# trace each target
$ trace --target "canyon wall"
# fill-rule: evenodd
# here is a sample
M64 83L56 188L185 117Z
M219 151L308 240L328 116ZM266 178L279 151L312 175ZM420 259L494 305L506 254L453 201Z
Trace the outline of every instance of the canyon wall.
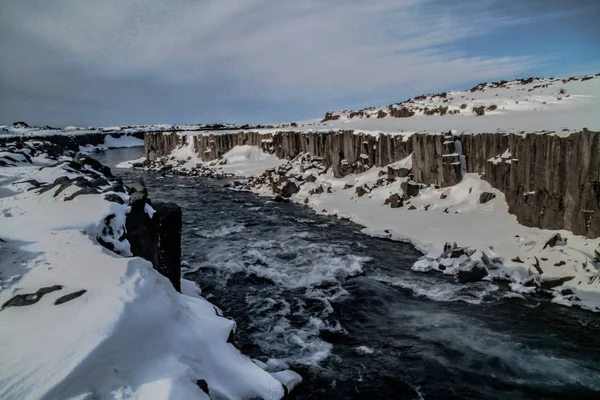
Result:
M546 133L542 134L489 133L473 134L415 134L408 136L381 134L376 135L350 131L310 132L284 131L268 133L246 131L181 137L176 133L146 134L146 156L151 160L167 154L186 140L194 140L194 148L203 161L216 160L237 145L258 146L282 159L292 159L303 152L323 159L324 164L332 169L336 177L364 171L372 167L383 167L412 155L412 178L419 183L438 185L442 187L452 186L461 181L464 173L478 173L495 188L505 193L510 210L523 225L548 229L564 229L590 237L600 237L600 132L582 131L565 136Z

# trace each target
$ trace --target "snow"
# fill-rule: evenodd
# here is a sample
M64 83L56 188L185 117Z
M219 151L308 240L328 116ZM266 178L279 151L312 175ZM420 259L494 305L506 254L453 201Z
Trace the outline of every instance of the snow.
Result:
M144 140L131 136L126 136L128 135L118 137L114 137L110 135L107 135L104 140L104 144L108 149L117 148L144 147Z
M219 172L231 173L235 176L246 177L253 176L261 173L268 169L274 168L287 162L278 158L274 155L266 153L261 149L253 146L245 145L236 146L228 152L224 154L220 160L207 164L214 167ZM220 164L224 162L224 166Z
M414 99L392 106L396 109L406 107L416 112L414 116L405 118L395 118L389 115L383 118L377 118L377 113L381 110L388 112L387 107L377 107L361 110L371 118L357 116L350 118L351 111L332 112L341 117L337 120L322 122L318 120L307 121L299 126L310 126L317 130L322 128L398 133L419 131L438 132L452 130L477 133L501 130L505 132L522 131L531 132L545 130L555 131L559 134L569 134L562 129L579 130L585 127L591 130L600 130L600 115L596 112L600 107L600 75L588 80L539 79L525 85L517 81L512 81L498 87L486 86L483 91L462 91L448 92L446 97L428 95L421 99ZM449 107L446 115L426 116L421 110L425 108L435 109L441 107ZM484 106L485 110L484 116L476 116L473 112L473 107ZM498 108L493 111L486 109L493 104ZM458 113L450 115L453 110Z
M147 158L143 156L139 158L132 160L124 161L120 163L119 163L114 167L121 169L126 169L133 168L134 163L135 164L140 164L145 162Z
M211 398L253 398L280 399L284 394L282 383L290 389L302 380L298 375L284 369L275 374L266 372L226 341L236 323L220 316L218 309L201 297L201 291L194 282L182 280L183 294L176 292L169 280L154 270L149 262L137 257L123 257L99 245L96 240L108 215L115 214L113 226L122 225L129 207L106 201L101 195L81 195L68 202L63 199L79 189L72 185L55 197L55 188L39 195L36 190L27 191L32 185L17 182L32 179L48 183L61 176L78 177L80 173L68 172L66 164L38 169L49 162L42 157L37 157L45 162L30 164L21 161L16 167L0 167L0 187L10 193L0 199L0 305L19 294L33 293L46 286L61 285L60 289L44 295L34 305L6 307L0 313L0 399L57 398L209 399L195 382L201 379L206 380ZM57 298L84 290L81 296L56 306Z

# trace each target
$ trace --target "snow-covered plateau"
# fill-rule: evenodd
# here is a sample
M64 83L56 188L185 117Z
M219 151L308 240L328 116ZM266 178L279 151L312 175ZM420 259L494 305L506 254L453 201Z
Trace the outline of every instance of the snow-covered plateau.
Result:
M470 90L423 96L390 106L360 110L328 113L323 120L299 122L283 129L184 132L147 134L145 140L148 169L164 172L240 178L234 187L308 205L320 213L346 218L365 226L364 233L388 239L409 241L425 254L412 268L419 272L438 272L455 276L461 283L482 280L506 280L515 292L548 294L558 304L600 312L600 191L598 174L600 159L600 97L600 75L562 79L527 79L478 85Z
M131 256L137 239L129 228L135 207L148 222L157 212L147 200L147 191L141 182L126 184L111 175L110 170L87 155L61 151L60 146L37 139L0 143L0 354L0 399L206 399L210 398L247 399L251 398L280 399L302 380L283 363L255 361L241 354L231 342L235 322L223 317L221 311L202 297L200 289L194 282L181 280L181 292L146 259ZM132 141L120 139L117 143L106 141L106 147L131 145Z

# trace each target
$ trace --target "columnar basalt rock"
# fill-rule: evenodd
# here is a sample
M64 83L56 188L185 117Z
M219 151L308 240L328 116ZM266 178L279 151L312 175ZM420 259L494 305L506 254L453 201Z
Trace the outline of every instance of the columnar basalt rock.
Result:
M549 229L564 229L590 237L600 237L600 132L583 131L564 136L548 133L520 134L516 133L444 134L415 134L408 136L384 134L375 135L359 132L339 130L326 132L281 131L268 133L248 131L212 134L200 134L193 137L195 149L203 161L216 160L237 145L258 146L282 159L290 160L304 153L322 159L323 166L331 168L335 177L362 172L374 167L381 168L412 155L412 175L415 182L446 187L454 185L462 180L464 173L478 173L495 188L504 193L511 213L524 225ZM148 133L145 139L147 156L164 156L183 142L178 134Z

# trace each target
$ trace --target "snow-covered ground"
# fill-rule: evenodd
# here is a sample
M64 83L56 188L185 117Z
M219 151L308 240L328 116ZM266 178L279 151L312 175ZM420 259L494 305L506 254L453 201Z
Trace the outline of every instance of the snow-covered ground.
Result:
M89 165L76 167L73 157L52 159L36 150L40 144L30 140L23 149L6 143L0 150L8 165L0 168L0 346L0 399L32 399L37 398L200 399L217 398L243 399L250 398L281 399L285 393L284 384L290 389L302 380L297 374L284 368L265 368L240 353L227 339L236 323L223 317L218 309L201 297L200 289L192 281L182 281L183 294L176 292L169 280L154 270L150 262L136 257L125 257L100 246L97 238L111 236L123 255L127 253L128 243L122 237L130 196L115 189L116 181ZM43 191L46 183L65 182L66 177L88 184L93 184L105 194L83 194L69 200L81 188L72 182ZM108 215L113 215L110 231L106 229ZM106 200L107 194L113 196L113 202ZM125 203L115 202L115 195Z
M115 137L107 135L104 140L104 144L94 146L89 144L84 146L80 146L79 151L82 153L92 153L100 151L104 151L109 149L122 148L139 147L143 147L144 143L143 139L140 139L133 136L126 135Z
M600 74L595 76L563 79L558 78L546 79L536 79L530 82L521 80L479 86L478 90L468 90L421 96L404 102L382 107L375 107L357 111L330 112L331 117L337 119L326 121L306 121L298 124L304 127L338 129L383 132L415 132L419 131L436 132L452 130L477 133L509 132L550 130L562 134L587 128L593 130L600 130ZM405 109L414 116L397 118L390 115L392 110ZM483 115L479 116L473 110L478 107L483 107Z

